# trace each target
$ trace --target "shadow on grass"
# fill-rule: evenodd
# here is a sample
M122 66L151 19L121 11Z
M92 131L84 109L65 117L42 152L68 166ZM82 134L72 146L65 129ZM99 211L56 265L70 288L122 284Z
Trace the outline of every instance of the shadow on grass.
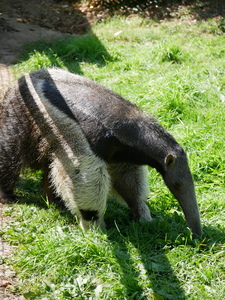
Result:
M59 210L61 214L67 218L71 218L71 222L76 220L74 218L66 208L63 202L58 199L55 199L54 204L53 202L49 202L44 195L43 190L43 172L41 171L32 171L29 169L25 169L20 176L20 178L16 185L16 200L19 204L34 205L41 209L48 209L50 205L55 205Z
M152 223L135 223L126 217L127 211L119 206L115 209L116 205L110 203L106 213L106 223L110 222L110 228L108 231L108 238L114 245L114 252L121 269L121 284L127 299L149 299L150 296L156 299L167 299L182 300L187 299L181 283L175 273L167 255L174 248L181 246L193 247L198 252L205 252L212 251L212 246L215 252L219 252L223 249L225 241L225 233L224 229L219 230L215 227L205 226L203 239L196 240L192 240L191 233L187 228L184 218L180 215L176 215L169 216L162 212L156 212ZM130 245L131 243L135 250L131 249Z
M220 252L225 242L225 233L223 228L219 229L211 226L204 226L204 236L202 240L196 241L192 241L190 234L183 217L175 213L169 215L161 211L152 213L155 220L151 224L147 223L134 223L128 216L128 209L115 202L109 200L105 216L106 223L109 228L106 233L113 248L113 252L120 267L120 272L117 277L120 277L121 289L118 293L118 299L122 299L121 294L128 299L149 299L150 296L156 299L167 299L182 300L187 299L181 283L174 271L171 263L168 258L168 254L172 249L180 246L184 246L196 248L196 252L212 252L212 246L215 252ZM18 186L20 192L22 196L19 202L28 205L35 205L40 208L47 209L48 205L40 195L40 184L41 172L37 178L22 179ZM64 208L58 207L60 214L65 218L68 225L76 223L76 219Z
M53 67L67 68L70 72L79 74L83 74L82 69L82 64L87 63L92 64L96 64L100 68L104 66L107 62L112 60L112 58L105 47L98 38L91 30L89 33L85 35L74 37L72 36L59 39L55 39L48 41L46 40L42 40L25 45L23 49L23 54L20 59L20 62L24 65L30 65L34 69L38 69L48 67Z
M121 269L121 283L123 291L126 296L126 299L150 299L151 296L155 299L186 299L184 291L179 280L174 272L169 260L166 255L176 243L174 238L169 242L165 240L165 232L162 228L166 225L156 220L151 223L136 223L126 217L127 211L123 213L123 208L119 208L120 212L117 212L119 220L114 222L107 220L108 215L112 214L112 209L114 214L115 207L108 209L106 213L106 223L111 222L111 227L108 231L108 238L115 246L114 252ZM133 249L128 249L131 244ZM122 214L123 220L120 218ZM166 246L170 242L171 245Z
M154 299L186 299L184 291L179 280L174 272L170 262L167 257L167 253L178 244L183 242L183 240L176 240L178 229L168 237L169 241L165 239L165 233L169 228L169 222L178 227L181 232L185 227L185 223L181 224L177 223L168 216L162 216L160 211L156 219L152 224L144 223L135 223L128 216L128 209L115 202L109 202L106 213L105 218L106 223L109 228L106 233L109 241L112 246L115 257L120 267L120 272L117 277L120 277L121 288L118 292L118 299L139 299L149 299L149 297L154 297ZM42 209L48 209L48 204L41 195L40 188L40 181L37 180L31 179L20 181L18 186L19 194L19 203L29 205L34 205ZM58 207L60 215L65 219L67 224L73 224L77 221L68 210L62 207Z
M213 251L217 252L217 250L219 251L224 250L225 244L225 228L222 228L222 226L219 230L217 227L208 225L209 226L203 226L203 230L204 234L202 243L199 245L199 249L200 251L202 250L207 251L208 249L210 252L213 246Z
M8 61L7 55L11 53L11 48L19 48L15 52L13 61L17 58L14 64L21 65L21 69L18 73L22 73L48 67L63 67L74 73L82 74L81 64L85 63L96 64L100 67L104 66L106 62L111 60L111 57L103 44L92 30L91 25L86 15L77 4L73 3L66 5L61 4L56 1L50 4L48 0L44 6L31 0L29 4L21 1L19 10L14 5L11 9L12 11L10 16L13 22L9 27L7 17L9 13L6 7L2 7L3 15L7 19L1 18L0 26L4 33L4 48L7 48L9 53L1 53L0 62L9 65L11 60ZM24 23L28 24L26 28L16 26ZM39 25L39 27L32 27L32 25ZM32 11L31 16L27 11ZM18 58L19 49L21 52ZM9 5L13 1L9 0ZM44 18L39 18L43 14ZM26 34L22 34L25 29Z

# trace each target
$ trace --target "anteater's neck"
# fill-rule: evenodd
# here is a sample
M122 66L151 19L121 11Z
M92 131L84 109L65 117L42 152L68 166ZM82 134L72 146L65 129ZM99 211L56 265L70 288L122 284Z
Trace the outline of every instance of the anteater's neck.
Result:
M158 170L163 176L165 159L169 153L177 156L182 149L172 136L159 124L144 114L138 119L134 120L117 120L110 129L103 129L106 131L94 146L96 153L101 156L107 161L112 162L126 162L141 165L148 165Z

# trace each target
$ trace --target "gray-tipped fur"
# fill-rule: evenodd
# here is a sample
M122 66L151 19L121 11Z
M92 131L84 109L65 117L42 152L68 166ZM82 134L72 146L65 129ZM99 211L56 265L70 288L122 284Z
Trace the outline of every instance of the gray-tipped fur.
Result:
M195 195L194 187L186 156L182 148L164 128L134 105L117 94L83 77L58 69L46 69L27 74L16 82L8 91L3 101L0 113L0 202L7 202L14 197L13 190L21 169L27 166L44 171L45 190L48 196L56 195L60 197L73 214L78 215L82 227L85 231L89 226L91 221L97 224L103 224L103 216L108 195L111 190L120 197L130 207L133 217L137 220L143 219L151 222L150 213L145 201L148 195L148 186L145 165L156 168L162 175L166 184L179 202L184 212L188 224L194 233L200 235L201 229L199 213Z

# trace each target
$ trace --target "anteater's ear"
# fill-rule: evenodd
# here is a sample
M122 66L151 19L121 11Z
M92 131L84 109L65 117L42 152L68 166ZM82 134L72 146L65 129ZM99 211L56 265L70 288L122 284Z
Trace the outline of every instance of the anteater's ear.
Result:
M165 164L166 168L170 168L174 166L176 159L176 157L171 154L169 154L165 159Z

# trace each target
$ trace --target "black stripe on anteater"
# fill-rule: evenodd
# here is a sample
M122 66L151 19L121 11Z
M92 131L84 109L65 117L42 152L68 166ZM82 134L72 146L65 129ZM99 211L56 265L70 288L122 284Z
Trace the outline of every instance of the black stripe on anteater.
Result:
M42 90L45 96L53 106L57 107L58 109L64 113L70 118L76 121L78 121L77 120L73 113L66 102L66 101L62 95L61 94L56 85L47 81L44 81L42 85Z

